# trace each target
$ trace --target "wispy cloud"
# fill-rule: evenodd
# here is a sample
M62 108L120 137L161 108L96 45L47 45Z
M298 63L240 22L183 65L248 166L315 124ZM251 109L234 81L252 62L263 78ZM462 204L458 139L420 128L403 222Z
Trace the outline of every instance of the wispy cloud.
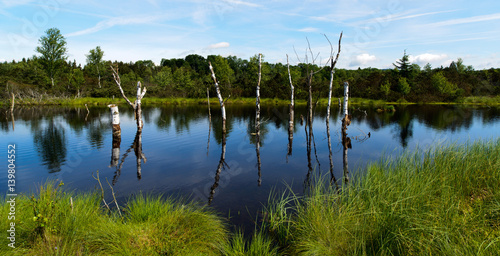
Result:
M34 1L32 0L4 0L0 1L2 5L6 7L10 7L24 5L28 4Z
M388 22L400 20L416 18L424 16L434 15L438 14L454 12L458 10L447 10L445 11L440 11L432 12L420 13L412 14L412 11L408 11L396 14L390 14L380 17L378 17L362 21L359 23L371 23L384 22Z
M227 42L221 42L214 44L210 45L207 47L205 48L208 49L214 49L223 48L227 48L231 45Z
M500 13L497 13L493 14L476 16L465 18L453 19L445 21L433 23L432 23L428 25L435 26L447 26L454 25L471 23L487 21L500 19Z
M236 0L223 0L223 2L230 4L237 5L241 5L251 7L260 7L262 6L254 3L252 3Z
M298 29L299 32L317 32L318 30L318 28L310 27L305 27L307 28Z
M160 20L164 18L161 16L148 16L144 17L113 17L99 22L93 27L78 31L70 33L65 36L70 37L85 35L90 34L119 25L145 24L151 23Z

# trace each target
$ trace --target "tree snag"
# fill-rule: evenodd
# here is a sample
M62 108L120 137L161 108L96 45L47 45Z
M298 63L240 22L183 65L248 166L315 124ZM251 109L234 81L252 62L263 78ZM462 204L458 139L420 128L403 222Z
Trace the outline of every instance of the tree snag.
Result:
M288 136L289 142L288 144L287 155L291 155L292 153L293 136L294 128L294 88L291 75L289 62L288 55L287 56L287 65L289 77L291 92L291 99L289 107L289 119Z
M142 131L143 126L142 115L141 105L141 101L145 94L147 90L145 86L143 89L139 80L137 83L137 90L136 101L133 103L127 98L121 86L121 81L120 77L118 73L118 68L114 69L113 66L111 66L113 77L119 89L122 96L130 106L134 109L135 115L135 119L137 123L137 129L138 131Z
M223 100L220 90L219 84L216 78L211 62L209 60L209 66L215 86L217 95L221 107L222 123L223 121L222 130L223 134L227 133L226 132L226 119L225 102L230 96L225 100Z

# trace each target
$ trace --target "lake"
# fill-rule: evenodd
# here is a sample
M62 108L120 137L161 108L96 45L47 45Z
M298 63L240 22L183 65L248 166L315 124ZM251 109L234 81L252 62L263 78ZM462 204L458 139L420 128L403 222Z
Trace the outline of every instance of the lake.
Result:
M140 192L193 199L214 208L224 216L230 216L231 223L251 229L258 213L266 203L271 191L283 191L289 187L297 194L301 194L315 176L324 175L329 178L334 177L338 184L344 181L343 154L341 131L341 118L338 106L333 106L330 121L333 169L331 173L325 120L326 116L326 106L316 106L311 135L305 127L306 106L297 106L295 110L295 124L291 148L288 133L288 106L262 106L261 115L259 158L257 157L255 127L255 106L229 105L227 109L227 136L222 136L220 109L212 104L210 121L207 105L173 105L153 107L143 106L144 127L141 136L136 136L136 127L131 107L120 104L121 140L113 142L110 112L107 107L90 107L88 113L86 107L65 107L51 106L17 107L13 113L16 122L12 123L10 113L2 111L0 138L5 152L8 144L16 144L16 193L36 191L37 186L50 179L57 179L63 181L67 189L79 191L92 191L97 189L98 183L92 176L98 171L104 186L107 200L112 200L106 180L111 184L119 201L124 202L130 195ZM457 105L418 105L396 106L396 112L377 112L375 107L356 105L350 108L352 122L347 131L353 147L348 150L348 176L355 175L369 162L378 160L382 156L396 156L405 149L414 150L426 149L430 146L498 137L500 129L500 107L468 107ZM0 178L0 184L8 184L6 171ZM136 147L140 139L142 147ZM4 166L8 165L5 157Z

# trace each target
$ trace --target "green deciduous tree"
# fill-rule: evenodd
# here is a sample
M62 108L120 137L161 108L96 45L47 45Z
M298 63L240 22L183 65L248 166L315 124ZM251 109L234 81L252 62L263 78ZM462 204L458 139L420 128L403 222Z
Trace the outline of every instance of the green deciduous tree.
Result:
M387 98L390 92L391 85L390 81L386 80L382 85L381 83L380 90L384 95L386 100L387 100Z
M59 67L64 63L67 58L67 54L66 41L64 37L61 33L59 29L55 28L51 28L46 31L46 35L41 37L39 41L40 46L38 46L35 51L41 54L40 60L51 80L52 86L54 88L54 77Z
M433 75L432 74L431 81L432 85L441 93L449 97L453 97L456 93L458 88L457 85L454 84L448 81L444 75L443 72L438 72Z
M403 95L403 97L410 93L411 88L407 81L405 77L400 77L398 81L398 85L399 93L400 91Z
M95 49L91 49L87 55L86 54L87 59L86 61L89 66L94 70L96 70L98 77L98 85L100 89L101 87L101 71L104 70L104 63L102 59L103 59L104 53L98 45Z

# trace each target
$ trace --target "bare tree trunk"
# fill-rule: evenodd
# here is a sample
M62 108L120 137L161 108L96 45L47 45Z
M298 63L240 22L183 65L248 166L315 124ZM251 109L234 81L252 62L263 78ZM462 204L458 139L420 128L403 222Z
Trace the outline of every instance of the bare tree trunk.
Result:
M255 105L255 133L257 133L257 135L260 135L260 86L262 65L261 60L262 62L262 54L259 53L259 80L257 83L257 87Z
M113 74L114 79L119 89L122 96L126 101L134 110L135 114L135 118L137 122L137 129L138 131L142 131L143 125L142 118L141 101L145 94L147 90L145 86L142 90L141 84L138 80L137 85L137 90L136 101L133 103L127 98L121 86L121 80L118 74L118 68L115 70L112 65L111 67Z
M331 59L330 73L330 77L329 92L328 97L327 112L326 123L329 154L330 171L331 177L331 183L336 185L337 187L337 182L335 176L334 177L332 151L331 144L331 140L329 122L330 117L331 103L332 90L335 70L335 66L338 60L341 48L341 44L342 32L340 35L338 47L338 51L335 60L333 57L333 47L327 36L325 35L326 38L330 44L331 48L330 61Z
M342 120L342 134L343 156L343 164L344 176L344 180L346 183L349 181L348 166L348 161L347 154L348 148L352 148L351 141L351 140L347 135L347 126L349 126L351 121L350 119L350 115L348 115L348 104L349 86L348 82L344 82L344 102L343 106L344 116Z
M333 47L329 40L325 34L326 39L329 41L331 48L331 52L330 57L331 61L330 72L330 76L329 91L327 109L327 115L326 120L327 124L329 122L331 105L331 99L332 91L333 81L335 70L335 66L338 60L341 48L341 44L342 34L341 32L339 39L338 48L337 54L335 59L333 59Z
M224 135L226 132L226 119L225 102L222 97L220 90L219 84L217 80L211 64L211 62L209 62L209 67L212 74L212 77L214 81L217 95L221 107L222 121L223 122L222 129ZM228 99L230 97L229 95Z
M259 65L258 82L256 92L256 122L255 126L256 132L256 153L257 157L258 173L258 186L261 186L262 179L261 176L261 169L260 148L260 95L261 73L261 60L262 54L259 54Z
M111 160L110 167L114 167L118 165L118 161L120 157L121 132L120 121L119 115L118 106L114 105L115 104L111 104L107 106L110 108L112 123L112 137L113 135L112 144L112 155Z
M287 57L287 65L291 90L291 99L289 109L289 119L288 136L289 141L288 146L287 155L291 155L292 153L293 138L294 126L294 88L291 75L289 62L288 58L288 54Z

